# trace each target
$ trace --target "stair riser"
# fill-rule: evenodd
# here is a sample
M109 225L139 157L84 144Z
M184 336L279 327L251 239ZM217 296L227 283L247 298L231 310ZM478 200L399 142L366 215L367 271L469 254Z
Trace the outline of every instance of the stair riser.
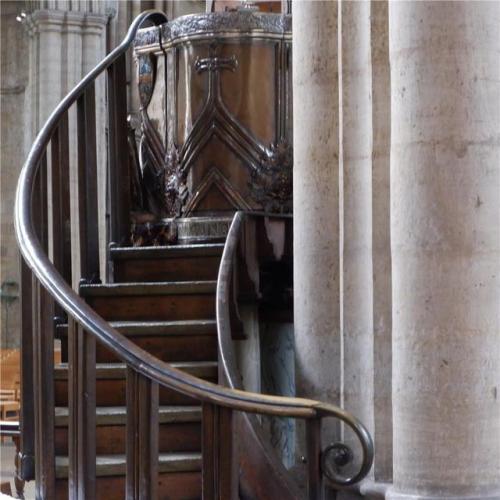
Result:
M168 320L172 321L192 319L212 319L215 315L215 294L192 294L194 295L150 296L131 296L91 297L87 299L88 303L105 319L109 321L155 321Z
M187 336L173 336L127 337L139 346L156 357L166 362L195 361L213 361L217 360L217 341L214 333L213 335ZM96 358L97 362L119 362L118 358L108 349L98 343L96 347ZM61 338L61 354L63 362L68 362L68 357L67 336Z
M97 406L126 406L126 384L124 379L110 379L108 380L98 380L96 384L96 398ZM182 394L160 386L160 405L196 405L200 402ZM63 380L56 380L54 385L55 389L55 400L56 406L68 406L68 392L67 381ZM215 383L216 379L207 379Z
M176 500L197 500L201 498L201 472L178 472L176 473L165 473L159 474L158 491L158 497L161 499ZM123 500L125 497L125 477L121 476L113 476L111 477L98 477L96 481L96 495L95 500ZM56 500L64 500L68 499L68 482L64 479L60 479L56 481Z
M208 280L216 280L220 261L219 255L212 257L182 258L156 259L122 259L114 261L114 280L116 283L125 282L141 282L146 281L150 282L173 281Z
M188 422L184 423L160 424L159 429L159 453L176 452L184 452L199 451L201 448L201 426L199 422ZM126 454L126 429L125 425L115 425L111 426L96 426L96 452L98 455L115 454ZM56 455L60 456L64 456L68 454L68 427L56 427L55 432L55 439Z

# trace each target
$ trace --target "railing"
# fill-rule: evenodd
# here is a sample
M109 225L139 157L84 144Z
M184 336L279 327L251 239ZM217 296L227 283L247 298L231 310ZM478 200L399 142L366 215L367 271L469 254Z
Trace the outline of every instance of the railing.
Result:
M373 459L373 444L367 431L355 417L335 406L294 398L275 398L277 407L286 399L306 408L314 408L315 414L306 418L306 442L309 498L319 498L323 487L323 474L327 479L328 485L336 490L358 483L369 473ZM240 237L246 220L265 217L283 219L288 216L272 214L237 212L234 217L228 233L219 271L217 286L217 322L220 358L223 371L223 378L232 389L242 390L241 375L237 365L231 326L231 314L237 291L233 289L235 280L237 250L241 241ZM263 474L271 474L281 483L280 488L284 488L294 497L297 493L295 485L269 445L262 431L260 422L252 415L245 415L242 420L243 434L252 435L254 442L248 442L245 450L249 453L248 447L253 446L255 457L254 464L242 459L242 467L262 468ZM362 455L358 471L349 477L341 477L334 469L340 469L352 462L353 456L352 450L344 444L336 443L321 450L321 421L329 416L340 420L353 431L359 440L362 450ZM254 254L251 258L258 264L258 256ZM293 416L284 412L282 416Z
M373 453L371 439L363 426L340 408L305 399L272 397L223 387L197 378L173 368L135 345L89 307L72 287L72 275L76 274L85 282L98 282L100 278L98 232L95 80L99 75L107 73L109 168L108 174L111 215L109 241L122 242L129 230L129 176L127 147L125 55L141 25L146 21L162 23L167 21L163 13L148 10L134 20L123 42L100 63L61 101L37 136L20 175L16 196L15 225L19 246L25 262L22 268L22 350L22 411L21 474L24 479L36 478L36 496L41 499L55 499L54 394L54 319L68 321L69 359L69 463L68 484L70 499L95 499L96 476L95 421L96 417L95 360L96 340L102 343L127 365L127 409L126 492L128 499L156 499L157 481L159 386L164 386L199 400L203 407L202 477L204 498L228 499L236 496L235 468L232 457L234 434L231 430L235 411L306 419L308 431L309 498L320 498L321 483L319 437L321 418L338 417L354 429L363 446L363 467L355 477L347 480L346 484L359 480L370 468ZM78 176L76 192L69 188L71 109L74 105L76 112ZM226 282L224 273L230 264L230 254L236 229L232 229L224 254L221 281ZM217 306L224 312L227 302L222 283ZM69 206L78 206L78 223L69 217ZM71 226L79 236L78 248L72 248ZM80 269L72 269L72 253L79 256Z

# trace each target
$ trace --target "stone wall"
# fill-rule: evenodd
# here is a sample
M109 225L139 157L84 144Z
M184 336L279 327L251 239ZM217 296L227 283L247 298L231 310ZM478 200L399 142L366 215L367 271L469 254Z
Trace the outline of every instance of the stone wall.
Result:
M28 43L26 33L20 23L16 22L16 17L19 13L20 2L4 1L0 4L1 63L0 76L1 141L0 164L0 211L1 215L0 240L0 320L1 324L0 347L11 348L19 344L19 259L13 226L13 214L15 187L23 159L24 144L25 112L24 106L28 77Z

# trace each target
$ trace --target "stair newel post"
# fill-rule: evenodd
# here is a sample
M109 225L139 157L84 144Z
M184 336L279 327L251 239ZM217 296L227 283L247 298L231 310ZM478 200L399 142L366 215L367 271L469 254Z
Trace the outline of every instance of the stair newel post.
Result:
M202 500L225 500L237 498L237 487L233 470L233 413L231 409L208 403L203 403L202 415Z
M323 500L323 489L321 467L321 418L313 418L306 420L306 438L307 460L308 494L309 500Z
M99 271L99 245L98 222L97 179L96 132L95 95L95 83L91 82L78 100L77 105L78 167L78 197L79 233L81 277L85 282L95 283L100 282Z
M54 304L50 295L42 286L33 274L32 286L33 358L33 386L35 439L34 446L36 459L35 466L36 494L37 498L55 498L55 460L54 437L54 326L53 322ZM47 158L45 153L39 166L34 186L32 203L34 227L43 249L47 252L48 246Z
M108 204L107 211L109 215L109 242L117 245L128 242L130 230L130 181L127 118L127 92L126 69L126 57L123 53L108 69L107 77L108 101L108 127L109 131L108 142L109 146L108 175Z
M69 355L68 378L68 397L69 425L68 434L69 462L68 479L69 497L73 500L84 500L96 497L96 376L95 372L96 354L95 337L84 330L74 319L70 318L68 322Z
M126 456L127 460L126 477L126 499L131 500L155 500L158 496L158 471L159 449L159 384L140 374L131 368L127 368L127 429Z

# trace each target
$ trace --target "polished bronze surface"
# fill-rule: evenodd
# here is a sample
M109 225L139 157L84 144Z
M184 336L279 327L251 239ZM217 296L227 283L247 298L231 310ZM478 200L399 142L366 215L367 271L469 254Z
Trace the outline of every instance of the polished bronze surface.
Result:
M135 45L142 110L141 160L144 184L149 197L143 208L159 217L166 217L214 214L239 210L263 210L275 212L291 211L293 157L291 135L291 16L256 12L251 10L186 16L154 29L147 29L138 35Z

